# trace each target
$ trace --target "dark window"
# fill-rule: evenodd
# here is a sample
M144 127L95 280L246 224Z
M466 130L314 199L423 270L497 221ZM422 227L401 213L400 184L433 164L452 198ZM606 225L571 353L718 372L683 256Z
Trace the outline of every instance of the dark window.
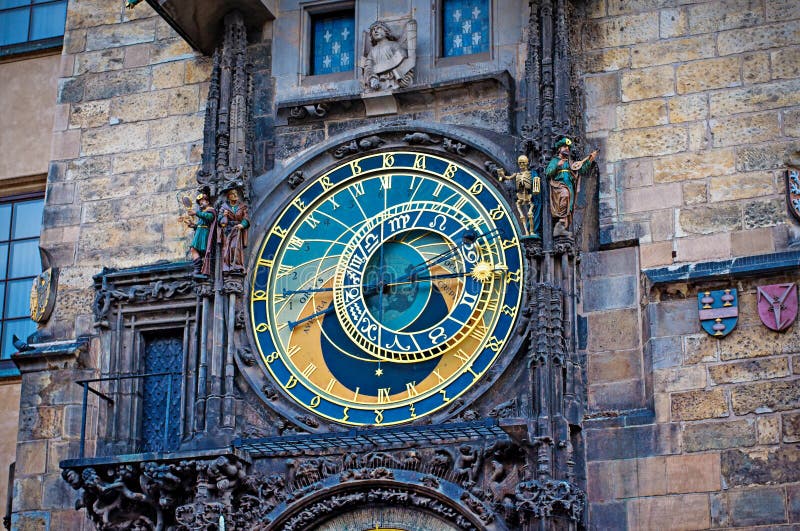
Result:
M354 67L355 41L355 18L352 10L311 15L310 70L310 75L318 75L352 71Z
M64 32L67 4L67 0L0 0L0 51L3 55L60 45Z
M142 452L162 452L176 450L180 442L180 431L181 373L183 362L183 331L176 330L145 337L145 373L155 375L144 377L142 437Z
M30 319L30 293L33 280L41 271L41 263L38 246L42 220L43 198L29 198L0 202L0 306L2 306L2 352L0 357L7 359L17 350L13 345L12 335L24 340L36 330L36 323Z
M442 0L442 56L447 57L485 53L489 51L490 31L490 0Z

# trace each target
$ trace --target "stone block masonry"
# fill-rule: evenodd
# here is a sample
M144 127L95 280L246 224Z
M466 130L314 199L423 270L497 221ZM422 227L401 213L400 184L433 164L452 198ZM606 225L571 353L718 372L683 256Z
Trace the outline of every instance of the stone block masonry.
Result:
M57 114L64 118L56 121L54 135L58 148L54 150L48 180L48 193L41 242L62 270L56 309L45 331L59 337L71 337L92 331L81 328L90 320L91 276L104 267L124 267L184 258L190 230L179 227L176 191L193 189L194 174L199 165L202 146L203 118L211 65L210 59L197 54L145 3L130 11L117 4L73 3L68 11Z
M757 314L756 287L761 284L792 281L788 278L738 281L740 318L735 331L721 340L702 332L698 323L694 286L684 297L676 286L654 288L648 296L644 327L646 340L639 363L643 364L644 408L632 407L589 411L595 417L586 421L588 474L591 522L617 522L616 528L641 529L699 529L796 524L797 484L800 480L800 412L800 382L797 365L800 346L800 324L795 322L785 333L774 332L762 325ZM628 362L621 363L616 352L589 352L589 402L610 408L616 399L613 394L603 394L592 400L593 393L626 383ZM597 276L585 275L584 289L598 282ZM603 335L590 327L590 342L592 334Z
M623 228L635 223L644 267L716 259L782 250L787 245L782 173L789 158L800 150L800 136L795 125L800 102L800 20L792 2L707 0L684 5L660 2L603 2L591 11L581 64L584 71L586 131L596 144L606 141L601 181L618 184L601 190L601 223L607 246L630 236ZM644 180L635 168L653 168Z
M176 191L194 191L202 147L203 121L211 61L197 54L144 2L134 10L126 10L123 2L69 2L63 53L41 244L51 255L54 266L60 268L58 296L53 316L40 334L65 340L94 332L91 310L94 293L92 277L104 267L142 266L161 260L177 261L185 258L190 231L178 225ZM30 362L23 371L12 528L19 529L89 529L89 521L73 508L76 495L61 477L60 460L77 457L81 423L81 389L74 380L96 377L101 347L95 342L77 354L66 354L59 371ZM97 415L90 407L89 424Z

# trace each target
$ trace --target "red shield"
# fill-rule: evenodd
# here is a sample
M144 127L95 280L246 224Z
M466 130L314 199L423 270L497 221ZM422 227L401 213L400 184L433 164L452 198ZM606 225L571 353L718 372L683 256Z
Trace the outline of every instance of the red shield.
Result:
M798 295L796 286L793 282L789 284L780 284L757 287L757 293L758 311L762 322L769 328L776 331L783 331L789 328L796 319L798 310Z

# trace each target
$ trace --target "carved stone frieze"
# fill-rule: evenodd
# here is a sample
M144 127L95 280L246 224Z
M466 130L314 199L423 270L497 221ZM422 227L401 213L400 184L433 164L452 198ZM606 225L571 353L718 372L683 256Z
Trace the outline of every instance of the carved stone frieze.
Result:
M472 512L478 515L482 522L486 523L490 523L494 520L495 516L494 512L478 499L467 491L463 491L461 495L460 499Z
M495 418L506 418L516 416L518 407L518 401L516 397L515 397L499 404L490 410L488 416Z
M328 114L330 107L328 103L321 102L321 103L306 105L298 105L290 108L289 113L289 117L299 121L309 117L324 118Z
M376 149L385 143L385 140L376 135L371 135L357 140L353 140L336 148L332 153L334 158L339 159L357 153Z
M533 480L518 483L515 494L515 508L519 511L535 518L541 518L555 516L564 516L573 521L580 521L585 506L586 496L585 492L570 482L562 480L549 480L543 481Z
M366 468L347 470L343 471L340 477L340 482L345 482L357 480L380 479L394 479L394 474L392 470L381 466L374 468Z
M431 145L438 144L441 142L427 133L423 132L414 132L408 134L403 137L403 142L412 145Z
M81 468L65 468L61 475L73 489L81 491L75 508L85 508L88 516L99 530L134 529L144 531L166 529L186 530L207 529L208 524L219 524L220 515L227 519L234 513L233 504L238 494L248 492L248 486L244 484L244 464L235 456L220 456L214 459L206 459L166 462L147 461L135 463L100 465Z
M280 528L285 531L299 531L312 528L314 523L321 521L333 514L346 512L354 507L379 504L400 506L417 508L432 513L457 526L457 528L466 531L478 530L477 526L468 518L453 506L426 492L406 486L383 486L371 484L355 487L351 490L337 491L331 493L322 499L303 506L285 521Z
M176 296L191 293L194 287L194 282L190 280L184 280L164 281L158 280L149 283L126 286L117 288L112 283L106 282L96 286L97 290L93 304L93 309L96 322L100 323L106 319L114 302L137 303L142 303L170 299Z
M199 297L207 298L212 296L214 292L212 283L207 281L203 281L197 282L196 280L194 287L195 294Z
M287 183L291 189L295 189L303 183L305 179L302 170L296 170L289 175L286 180Z

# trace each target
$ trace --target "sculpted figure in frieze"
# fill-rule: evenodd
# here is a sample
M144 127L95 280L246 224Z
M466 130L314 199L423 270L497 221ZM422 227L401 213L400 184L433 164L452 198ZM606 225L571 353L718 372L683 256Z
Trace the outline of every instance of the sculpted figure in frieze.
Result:
M581 177L589 175L598 151L592 151L586 158L574 162L571 157L571 147L573 143L570 138L564 137L557 141L554 147L557 153L548 164L545 173L549 180L550 190L551 212L556 224L554 228L554 236L569 235L570 233L576 197L580 184Z
M518 159L519 171L510 175L506 174L503 168L497 168L497 178L504 183L508 182L515 189L517 211L521 226L527 235L536 238L541 238L541 200L539 196L540 192L540 177L536 171L530 169L528 156L520 155Z
M196 196L196 206L191 206L191 200L187 197L180 198L182 204L186 209L186 213L178 218L189 227L194 229L194 234L189 250L193 265L193 277L198 278L206 278L210 272L210 255L207 256L207 251L212 248L215 235L216 221L216 212L211 205L209 196L205 193L201 193Z
M249 227L248 206L241 202L239 193L235 188L226 192L226 201L221 205L219 215L219 223L223 232L222 263L223 272L244 272L244 249L247 245L247 231Z
M416 59L416 41L417 25L415 19L409 19L399 28L393 28L385 21L377 21L371 25L364 37L364 50L362 60L362 81L366 91L387 91L409 86L413 82Z

